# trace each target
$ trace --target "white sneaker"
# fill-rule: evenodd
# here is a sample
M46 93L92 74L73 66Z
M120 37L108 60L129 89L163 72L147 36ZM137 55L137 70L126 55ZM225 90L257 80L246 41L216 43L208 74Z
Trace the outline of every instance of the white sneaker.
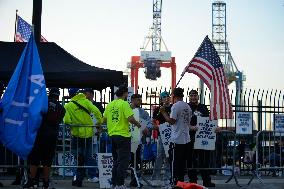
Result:
M92 177L94 178L90 178L89 177L88 182L97 183L99 182L99 178L97 177Z
M150 182L151 186L156 186L154 187L161 186L161 184L160 180L153 180Z
M162 187L165 187L170 185L170 180L164 180L162 184Z
M119 185L121 186L115 186L115 188L113 189L130 189L124 185Z

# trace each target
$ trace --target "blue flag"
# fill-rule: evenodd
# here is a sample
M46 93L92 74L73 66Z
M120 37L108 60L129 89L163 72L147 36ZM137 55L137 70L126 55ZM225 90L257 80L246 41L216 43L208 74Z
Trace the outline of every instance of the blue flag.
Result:
M9 82L2 99L2 105L3 111L1 115L0 136L1 142L9 149L23 159L26 159L31 151L34 144L38 129L40 127L42 119L42 115L47 112L48 106L48 101L45 82L38 52L33 34L32 34L23 52L15 70Z

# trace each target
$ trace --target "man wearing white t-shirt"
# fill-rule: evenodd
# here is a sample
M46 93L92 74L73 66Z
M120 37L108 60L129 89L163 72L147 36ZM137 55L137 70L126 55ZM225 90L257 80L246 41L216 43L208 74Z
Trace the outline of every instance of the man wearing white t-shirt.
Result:
M190 139L189 133L190 125L190 120L192 116L192 111L190 107L187 103L183 101L183 94L184 90L181 88L175 88L173 91L173 98L175 103L172 105L170 116L165 112L165 108L163 107L160 108L160 112L164 115L166 121L172 125L172 134L171 132L172 148L171 158L172 160L172 170L173 184L175 184L179 181L184 181L184 177L186 162L188 156L188 152Z

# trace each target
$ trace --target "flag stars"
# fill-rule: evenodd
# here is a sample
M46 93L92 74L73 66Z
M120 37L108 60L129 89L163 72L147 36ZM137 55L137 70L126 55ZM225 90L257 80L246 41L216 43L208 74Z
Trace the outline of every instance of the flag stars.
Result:
M38 88L37 90L36 88L33 92L35 93L33 94L38 94L39 92Z

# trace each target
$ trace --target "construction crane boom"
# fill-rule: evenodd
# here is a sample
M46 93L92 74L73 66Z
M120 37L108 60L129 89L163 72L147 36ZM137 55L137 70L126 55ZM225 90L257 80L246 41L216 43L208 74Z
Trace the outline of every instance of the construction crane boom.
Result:
M153 26L152 43L152 51L160 51L161 49L161 22L162 4L162 0L153 0Z

